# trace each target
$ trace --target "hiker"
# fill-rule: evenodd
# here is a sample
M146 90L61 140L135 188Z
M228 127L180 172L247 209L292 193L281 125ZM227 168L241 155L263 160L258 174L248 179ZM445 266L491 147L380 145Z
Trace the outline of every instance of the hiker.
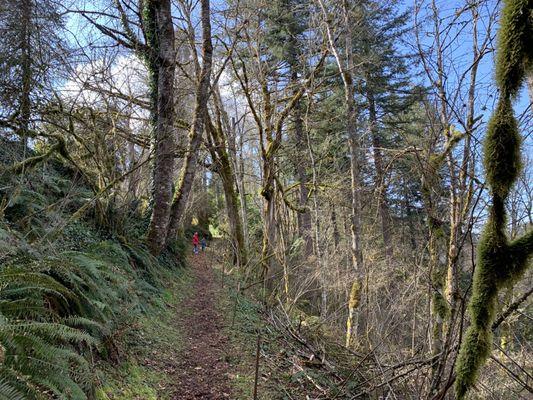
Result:
M194 254L198 254L198 250L199 240L198 232L195 232L192 239L193 248L193 252Z
M205 237L206 236L202 237L201 242L201 246L202 252L206 250L207 245L207 241Z

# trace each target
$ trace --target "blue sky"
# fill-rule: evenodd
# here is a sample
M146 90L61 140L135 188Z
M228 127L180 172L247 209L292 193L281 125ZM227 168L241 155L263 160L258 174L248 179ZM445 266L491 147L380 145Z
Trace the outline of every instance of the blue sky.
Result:
M448 60L454 59L446 67L449 77L448 85L451 93L455 91L466 92L467 87L457 87L457 77L471 64L472 56L472 39L471 32L472 26L469 12L465 12L462 17L456 20L454 18L458 9L466 5L466 0L435 0L440 12L443 26L454 20L454 28L450 31L459 36L451 40L446 52ZM494 71L493 54L487 54L479 66L477 86L477 109L476 115L483 115L483 122L487 121L497 99L494 83ZM73 47L89 49L93 44L101 44L101 34L79 15L70 14L67 24L67 38ZM114 5L111 0L72 0L64 6L65 8L103 11L107 11ZM487 27L486 23L488 14L499 7L499 2L495 0L481 2L480 14L484 15L480 18L479 29L480 41L482 40ZM520 93L515 103L515 110L518 117L530 106L530 100L525 86ZM531 131L532 127L531 118L533 112L530 108L529 117L529 123L522 127L526 130L524 134L527 138L524 148L526 152L530 153L532 149ZM415 3L411 0L399 1L399 10L411 10L411 15ZM406 51L411 51L415 48L413 35L409 34L407 42L400 45L400 50L403 45ZM423 13L428 11L427 7L431 5L431 0L415 0L417 4L422 4ZM212 4L213 9L220 10L224 8L224 1L216 0ZM427 49L433 40L431 36L422 36L424 40L423 45ZM421 25L430 32L431 28L428 21ZM428 84L422 73L421 82ZM493 33L497 30L496 24L492 28ZM409 23L414 24L414 17ZM419 65L412 68L421 69ZM496 46L494 41L490 46ZM121 51L114 48L112 51Z

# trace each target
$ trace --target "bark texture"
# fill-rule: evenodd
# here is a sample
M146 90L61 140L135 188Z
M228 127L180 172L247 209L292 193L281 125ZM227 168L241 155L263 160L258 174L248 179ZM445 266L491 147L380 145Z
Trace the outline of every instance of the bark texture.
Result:
M210 4L209 0L201 0L201 7L202 35L202 64L196 94L196 102L190 134L190 138L186 157L181 171L171 209L167 237L167 244L171 243L176 237L181 219L185 209L195 176L198 153L199 146L201 142L206 120L210 81L212 66L212 57L213 49L211 37L210 8Z
M393 254L393 250L390 226L390 215L387 196L387 186L385 180L385 173L383 161L382 146L383 148L382 140L377 128L377 119L376 106L373 89L369 86L367 89L367 94L369 117L369 124L372 143L376 176L375 182L381 226L382 236L385 249L385 255L389 261Z
M147 0L143 12L143 21L145 26L147 42L149 46L147 63L150 74L153 134L154 158L152 192L153 209L150 224L147 235L147 244L153 254L159 254L164 247L166 241L172 197L172 177L174 172L175 160L174 154L175 150L176 134L174 126L174 88L175 56L174 31L172 21L170 0Z

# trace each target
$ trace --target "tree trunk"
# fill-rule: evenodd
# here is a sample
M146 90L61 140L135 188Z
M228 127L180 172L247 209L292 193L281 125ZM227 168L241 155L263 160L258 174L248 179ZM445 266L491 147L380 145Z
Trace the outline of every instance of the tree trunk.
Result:
M363 258L361 244L361 221L360 212L361 208L359 190L359 147L357 141L355 130L355 117L348 116L348 121L353 120L353 127L351 121L347 127L350 134L349 139L350 159L351 181L351 210L350 221L352 270L355 274L352 284L348 303L349 307L349 315L347 321L346 342L346 346L349 347L351 343L353 334L357 332L357 325L353 323L356 316L356 311L359 305L360 297L360 276L363 266ZM348 105L347 109L354 111L352 107Z
M245 242L244 235L243 221L240 214L239 204L239 194L240 188L237 182L237 176L236 171L238 167L237 160L235 137L236 133L234 120L230 121L227 113L224 108L221 95L218 87L214 87L214 100L215 108L218 114L218 128L211 131L214 135L213 139L215 143L215 151L218 152L218 161L220 164L220 173L223 183L227 207L227 211L231 235L234 245L236 266L244 266L248 263L247 254L247 246Z
M22 84L20 95L20 128L19 135L21 138L22 147L24 152L26 150L27 146L29 130L29 126L31 115L31 100L30 98L32 82L31 53L31 23L32 7L31 0L22 0L22 16L21 23L22 27L21 56L21 62Z
M309 211L305 210L304 212L298 212L297 216L298 222L298 229L299 235L303 238L305 243L304 250L304 255L307 256L311 255L313 251L313 241L311 231L311 216ZM298 205L300 208L304 208L308 200L308 196L309 192L307 187L308 179L306 168L305 157L297 157L295 160L296 173L299 184L299 201ZM305 148L303 129L304 129L303 125L301 105L299 100L295 105L293 110L294 126L295 142L297 154L304 154L300 152ZM292 66L293 70L291 74L291 80L296 84L298 77L296 67Z
M152 190L153 209L147 235L147 242L152 254L158 254L163 248L166 240L172 196L172 182L175 162L174 157L175 146L174 111L173 106L175 61L174 32L172 21L170 0L147 0L145 4L144 21L147 39L151 50L147 62L151 80L152 119L154 135L154 160Z
M350 220L351 224L350 228L352 241L351 243L352 265L355 271L362 271L363 259L361 241L361 206L359 188L360 188L359 171L360 166L359 159L359 146L354 127L350 128L349 148L350 152L351 188L351 216ZM348 119L352 119L350 116Z
M262 248L261 261L263 268L263 273L266 287L272 291L275 285L276 277L279 271L278 268L274 268L277 264L270 261L275 255L276 227L274 190L273 185L267 191L263 190L263 202L264 206L263 215L264 227Z
M187 154L181 172L171 209L167 238L167 244L176 239L179 224L187 202L195 175L199 147L204 129L207 111L207 104L209 96L209 90L212 62L212 54L213 50L211 36L210 9L209 0L201 0L202 40L203 38L202 53L202 59L203 63L200 73L198 86L196 92L196 103L190 135L190 139Z
M331 220L333 231L333 236L335 249L339 246L340 240L340 235L338 227L337 217L336 213L335 208L332 208L331 213Z
M351 20L347 3L344 0L343 5L344 17L346 29L345 37L347 60L347 68L344 72L346 118L347 122L346 127L349 148L351 180L351 215L350 220L352 268L355 274L350 294L349 302L349 315L347 323L346 341L346 345L350 347L352 334L354 330L354 317L359 304L360 292L360 275L363 270L362 237L361 230L361 210L360 187L360 146L359 139L357 134L355 100L352 74L354 69L350 26ZM355 334L358 328L355 324Z
M226 204L231 236L235 246L236 264L239 266L245 266L247 263L247 251L244 242L244 238L242 226L242 221L239 214L239 204L234 184L236 183L232 171L223 167L224 172L221 172Z
M223 126L218 117L218 123L216 128L212 123L209 117L207 128L210 139L208 147L212 158L216 165L216 171L221 178L224 192L227 213L230 229L230 233L233 246L234 257L236 265L243 266L247 264L247 249L244 240L243 226L239 211L239 203L238 194L236 188L236 177L234 173L232 161L228 151L228 145L227 140L229 135L224 135ZM224 113L221 101L219 97L215 95L215 107L219 116Z
M353 322L357 321L356 310L359 304L360 290L360 275L363 269L363 264L361 224L360 177L360 143L357 135L355 98L354 96L353 74L355 67L353 58L352 33L351 29L352 19L350 13L349 5L346 0L342 2L345 58L343 59L338 51L330 24L330 19L323 0L317 0L326 22L326 30L330 47L339 68L343 82L345 98L345 105L346 131L348 138L348 142L350 161L351 183L351 208L350 223L351 245L351 266L354 276L348 302L348 309L349 313L346 324L346 346L350 346L352 335L357 329Z
M367 80L367 95L369 115L369 124L372 141L375 168L376 172L376 180L375 185L378 198L378 204L381 223L382 236L385 249L385 254L388 260L392 259L393 252L390 228L390 216L387 197L387 186L385 182L385 176L383 162L383 157L381 151L382 145L381 138L378 132L377 125L377 120L375 100L373 91Z
M244 182L245 168L243 152L244 134L241 134L239 140L240 141L239 145L240 151L238 163L238 172L240 173L236 174L237 180L237 185L239 189L239 197L242 220L243 233L244 245L247 250L248 246L249 237L248 230L248 219L247 204L245 188Z

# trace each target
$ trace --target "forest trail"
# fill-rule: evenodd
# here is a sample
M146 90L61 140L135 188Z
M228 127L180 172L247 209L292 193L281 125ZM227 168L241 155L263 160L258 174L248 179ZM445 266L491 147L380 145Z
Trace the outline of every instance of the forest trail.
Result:
M193 276L193 289L178 310L177 320L183 331L184 346L179 357L179 361L175 386L177 390L172 398L178 400L186 400L201 399L212 400L227 399L231 398L228 383L229 364L224 358L224 350L229 345L229 341L223 332L224 319L217 309L216 300L219 294L219 287L216 283L213 269L210 263L210 251L190 256L189 262Z

